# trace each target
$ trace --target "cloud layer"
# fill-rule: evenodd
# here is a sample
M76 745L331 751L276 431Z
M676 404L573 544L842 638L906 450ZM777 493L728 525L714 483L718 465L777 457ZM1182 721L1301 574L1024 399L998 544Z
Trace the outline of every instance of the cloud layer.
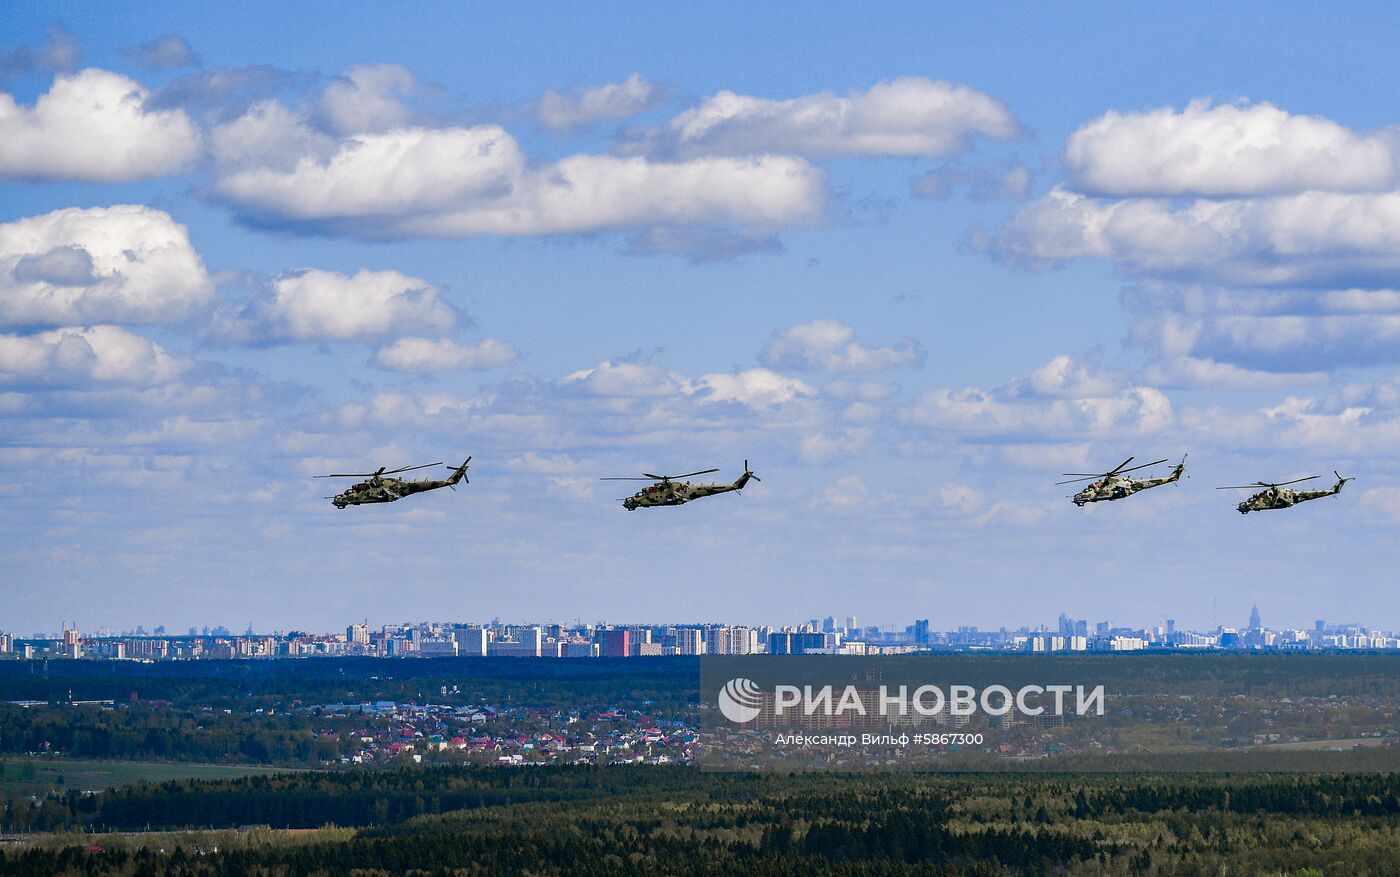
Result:
M924 350L915 339L905 337L892 346L868 347L855 341L855 330L848 325L835 319L822 319L798 324L776 332L760 354L760 360L769 367L845 373L871 373L905 367L921 367L925 358Z
M443 298L441 290L427 281L395 271L372 271L364 268L352 276L315 268L281 274L272 281L271 288L241 306L230 308L216 316L212 337L223 342L253 344L274 342L375 341L412 333L447 331L455 327L459 312Z
M513 346L506 342L488 338L474 345L462 345L450 339L432 339L417 337L405 337L377 351L374 360L378 366L395 371L411 373L428 373L481 370L508 365L516 361L519 355Z
M902 78L876 84L866 91L853 91L841 96L826 92L785 100L772 100L723 91L705 99L698 107L679 114L663 128L649 133L642 142L648 151L695 155L744 155L778 153L831 156L840 155L889 156L946 155L966 149L974 136L1006 140L1020 135L1016 120L1001 102L970 87L922 78Z
M1252 196L1288 194L1314 190L1366 192L1387 189L1395 185L1399 143L1393 130L1363 137L1323 117L1292 115L1268 103L1214 105L1198 99L1179 112L1166 108L1136 113L1109 112L1075 131L1068 140L1064 158L1078 190L1111 196Z
M147 385L164 383L177 377L191 366L187 360L172 355L159 345L116 326L101 325L88 328L64 328L28 336L0 335L0 385L56 386L119 383Z
M214 290L200 258L191 245L187 230L162 211L138 205L119 205L107 208L65 209L0 225L0 326L54 326L104 322L159 324L182 322L211 305Z
M60 75L32 107L20 106L10 94L0 94L0 165L0 178L51 179L117 182L175 173L192 164L201 154L200 132L181 110L150 110L146 105L151 95L137 81L104 70L90 69L71 75Z
M623 81L578 89L569 95L553 90L546 91L536 104L535 111L541 123L550 130L561 131L626 118L656 107L666 99L665 90L634 72Z

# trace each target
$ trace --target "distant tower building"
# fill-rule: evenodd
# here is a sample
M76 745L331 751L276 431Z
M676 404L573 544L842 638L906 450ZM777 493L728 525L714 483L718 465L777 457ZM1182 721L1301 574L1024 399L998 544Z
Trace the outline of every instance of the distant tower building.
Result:
M848 632L854 632L858 629L857 617L853 615L846 617L846 628Z
M65 626L63 633L64 655L69 658L78 658L82 656L81 641L81 636L79 631L74 627Z
M370 639L367 623L356 623L351 625L347 629L347 641L352 644L357 644L363 646L368 646Z
M927 644L930 640L930 623L928 619L917 619L914 625L914 641L919 644Z
M596 636L602 657L628 657L630 652L631 631L626 629L599 630Z
M1315 622L1315 631L1320 634L1325 631L1325 620L1321 619L1317 619Z
M1257 605L1254 605L1251 610L1248 626L1251 629L1258 629L1262 627L1260 615Z
M459 656L467 655L477 657L487 656L490 642L489 629L482 627L470 626L454 630L452 635L457 643Z
M676 642L679 655L700 655L705 653L706 642L701 630L693 628L678 628L675 633Z

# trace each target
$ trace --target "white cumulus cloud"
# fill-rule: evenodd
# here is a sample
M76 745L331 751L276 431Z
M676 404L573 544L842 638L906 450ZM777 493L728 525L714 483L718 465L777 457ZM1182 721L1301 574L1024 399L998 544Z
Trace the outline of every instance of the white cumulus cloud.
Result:
M262 222L291 222L371 238L583 234L606 230L695 225L732 225L760 231L820 220L826 197L825 175L802 159L793 157L709 158L678 162L657 162L639 157L577 155L543 167L529 167L515 139L497 125L441 129L405 128L341 141L328 156L315 152L314 137L266 112L268 121L248 122L243 140L230 131L222 153L243 156L270 154L267 143L304 141L314 150L291 163L285 161L235 169L217 181L213 190L249 217Z
M705 374L698 382L705 401L716 402L734 401L756 409L769 408L816 395L816 391L809 385L799 380L786 377L765 368L756 368L734 373Z
M552 130L561 131L602 122L626 118L655 107L665 99L665 91L659 86L646 80L636 72L622 81L579 89L569 94L551 90L545 92L535 106L535 112L541 123Z
M1170 195L1236 196L1293 193L1311 190L1348 191L1378 191L1394 186L1398 143L1394 131L1362 136L1327 118L1291 114L1269 103L1212 105L1208 100L1196 100L1179 112L1169 108L1133 113L1110 111L1071 134L1064 157L1078 189L1115 196Z
M299 221L438 214L465 202L506 191L525 163L514 139L498 126L434 129L415 128L362 136L341 142L334 154L324 160L314 155L302 156L292 168L256 167L235 172L217 181L215 191L255 217Z
M71 208L0 224L0 325L65 325L110 322L153 324L181 322L211 304L213 287L200 259L190 243L187 230L162 211L138 205L119 205L105 208L81 209Z
M1274 373L1279 379L1289 374L1303 382L1314 382L1322 370L1400 361L1400 292L1389 289L1240 289L1144 282L1123 294L1133 322L1129 342L1168 358L1188 358L1242 366L1250 370ZM1259 374L1248 384L1268 379Z
M261 168L286 172L292 171L300 161L331 156L338 142L308 124L303 117L277 100L265 100L255 104L239 117L210 129L207 138L212 155L220 167L231 173L240 169Z
M1360 194L1316 192L1257 199L1199 200L1182 207L1161 199L1098 200L1057 188L1044 197L1021 207L990 244L1001 257L1041 266L1078 258L1104 258L1131 274L1168 277L1201 277L1229 283L1264 285L1291 285L1328 280L1339 276L1392 275L1400 268L1400 193Z
M1328 375L1324 372L1273 372L1249 369L1230 363L1205 358L1184 356L1156 361L1143 369L1140 378L1144 383L1160 387L1177 387L1191 389L1238 389L1291 388L1311 384L1320 384L1327 381Z
M912 76L879 83L865 91L853 91L843 96L825 92L784 100L772 100L722 91L671 120L663 129L648 133L638 147L687 155L720 154L736 155L773 153L882 156L943 155L965 150L974 135L1007 140L1020 134L1016 120L1001 102L970 87Z
M0 335L0 383L28 385L80 385L94 382L148 385L164 383L176 378L190 367L189 361L171 354L159 345L117 326L100 325L85 328L67 327L28 336Z
M892 346L869 347L856 342L854 328L836 319L819 319L798 324L776 332L760 354L760 361L769 367L804 369L841 373L873 373L901 367L922 367L925 357L924 350L915 339L905 337Z
M317 113L330 130L343 135L385 131L406 125L412 114L402 99L415 91L417 83L412 73L402 66L393 64L376 64L353 67L327 85L318 100Z
M607 360L592 368L574 372L563 379L564 386L573 385L593 395L617 398L665 397L692 392L690 383L681 375L671 371L656 363Z
M351 276L315 268L281 275L273 281L271 289L239 307L217 314L211 334L214 339L231 343L258 343L284 341L373 341L410 333L450 330L457 322L457 311L442 296L440 289L427 281L392 270L378 271L363 269Z
M374 361L378 366L395 371L417 373L481 370L507 365L514 362L520 356L512 345L503 341L488 338L474 345L462 345L450 339L431 339L419 337L399 338L394 344L377 350Z
M1057 438L1140 436L1159 432L1172 426L1176 418L1170 398L1153 387L1124 385L1067 357L1058 357L1029 377L997 388L931 388L900 412L901 419L912 425L978 438L1043 440Z
M1114 394L1121 386L1121 381L1116 375L1103 371L1096 366L1081 359L1067 355L1060 355L1053 358L1045 365L1031 372L1021 386L1027 395L1054 398L1079 398L1102 397Z
M59 76L31 108L18 104L12 95L0 93L0 177L28 179L61 179L106 182L119 182L178 172L193 162L201 152L200 132L182 110L153 110L145 106L150 95L136 80L96 68L69 75Z

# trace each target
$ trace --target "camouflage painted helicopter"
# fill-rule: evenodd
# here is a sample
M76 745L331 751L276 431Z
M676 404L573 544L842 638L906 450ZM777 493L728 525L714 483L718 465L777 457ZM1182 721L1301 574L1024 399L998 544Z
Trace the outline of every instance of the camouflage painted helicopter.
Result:
M742 490L750 480L761 481L748 467L748 461L744 460L744 473L733 484L694 484L674 480L720 471L716 469L702 470L682 475L662 476L645 473L640 477L607 477L599 480L650 480L656 483L639 491L631 497L619 500L629 512L640 507L680 505L695 499L723 493Z
M340 473L313 477L323 478L338 477L366 478L334 497L327 497L337 509L343 509L349 505L393 502L413 494L446 487L455 490L455 485L465 480L465 475L471 456L458 467L452 467L452 474L446 479L408 480L386 476L444 464L440 462L389 470L381 466L375 473L363 474L352 474Z
M1109 472L1098 474L1076 473L1062 473L1068 476L1081 476L1057 483L1057 486L1089 480L1093 482L1070 498L1079 508L1091 502L1110 501L1125 498L1146 489L1177 481L1184 474L1186 454L1168 475L1155 478L1134 479L1125 477L1126 473L1166 462L1166 458L1130 468L1123 468L1135 458L1130 457Z
M1334 471L1338 481L1330 489L1309 491L1288 489L1286 485L1312 480L1321 476L1311 476L1280 483L1257 482L1251 485L1221 487L1216 489L1264 489L1238 504L1237 509L1242 515L1253 511L1283 509L1289 508L1299 503L1340 493L1345 483L1353 478L1344 478Z

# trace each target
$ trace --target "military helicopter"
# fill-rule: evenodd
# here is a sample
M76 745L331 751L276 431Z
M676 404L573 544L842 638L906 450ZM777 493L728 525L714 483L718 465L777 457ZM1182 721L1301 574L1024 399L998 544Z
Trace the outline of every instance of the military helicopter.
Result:
M1336 484L1329 489L1312 491L1287 489L1286 485L1298 483L1322 477L1317 475L1280 483L1257 482L1251 485L1221 487L1216 489L1264 489L1238 504L1237 509L1242 515L1254 511L1290 508L1298 503L1340 493L1345 483L1354 478L1344 478L1334 470L1337 480Z
M733 484L694 484L674 480L720 471L714 468L680 475L663 476L646 473L640 477L607 477L599 480L650 480L656 483L639 491L631 497L619 500L629 512L640 507L680 505L695 499L743 489L750 480L761 481L748 467L748 461L744 460L744 473Z
M1062 473L1068 476L1081 476L1057 483L1057 486L1089 480L1094 482L1070 498L1077 506L1082 507L1090 502L1109 501L1121 499L1143 490L1176 481L1184 474L1186 454L1168 475L1156 478L1134 479L1125 477L1126 473L1166 462L1166 458L1125 469L1134 458L1130 457L1108 472L1100 474L1072 473Z
M351 474L341 473L313 477L319 478L342 477L367 478L367 480L356 483L343 492L333 497L327 497L337 509L343 509L349 505L393 502L413 494L446 487L455 489L455 485L465 480L465 475L471 456L458 467L452 467L452 474L445 480L428 479L413 481L388 476L444 464L440 461L436 463L405 467L391 470L382 467L374 473L364 474Z

